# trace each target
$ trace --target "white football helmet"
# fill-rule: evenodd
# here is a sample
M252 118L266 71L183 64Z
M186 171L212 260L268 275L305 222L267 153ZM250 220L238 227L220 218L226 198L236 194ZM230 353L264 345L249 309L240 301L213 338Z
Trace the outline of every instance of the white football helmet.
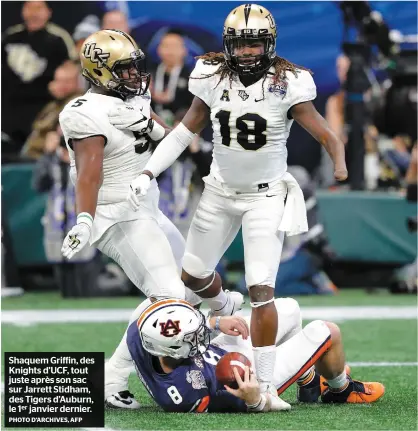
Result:
M206 324L205 316L186 301L173 299L163 299L155 302L145 309L137 321L138 331L144 349L152 355L161 357L166 356L176 359L183 359L201 354L207 350L210 340L210 331Z

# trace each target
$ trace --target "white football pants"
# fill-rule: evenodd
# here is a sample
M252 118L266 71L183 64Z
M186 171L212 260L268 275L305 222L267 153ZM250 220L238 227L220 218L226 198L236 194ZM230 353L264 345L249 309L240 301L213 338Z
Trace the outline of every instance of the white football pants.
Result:
M287 190L286 185L280 182L266 192L238 194L224 187L211 178L211 183L206 182L205 188L193 218L186 242L186 250L183 262L183 269L194 277L203 279L211 275L220 260L236 236L241 226L244 246L245 277L247 286L264 285L274 287L279 266L283 242L284 234L278 230L284 212L284 201Z
M149 197L150 202L145 202L144 208L139 209L140 213L136 219L123 221L119 221L107 228L94 245L103 253L118 263L135 286L139 288L147 297L154 297L159 299L168 297L172 298L185 299L193 305L199 304L202 299L189 289L185 287L180 277L181 271L181 266L185 248L184 238L175 226L157 207L159 193L155 197Z

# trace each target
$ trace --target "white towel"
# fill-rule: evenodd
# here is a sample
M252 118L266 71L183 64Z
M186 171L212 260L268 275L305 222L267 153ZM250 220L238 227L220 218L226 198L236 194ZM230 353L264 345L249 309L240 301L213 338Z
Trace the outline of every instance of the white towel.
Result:
M305 202L302 190L294 177L290 173L286 172L282 179L286 183L288 191L283 217L278 230L286 232L287 236L297 235L308 231L308 226Z

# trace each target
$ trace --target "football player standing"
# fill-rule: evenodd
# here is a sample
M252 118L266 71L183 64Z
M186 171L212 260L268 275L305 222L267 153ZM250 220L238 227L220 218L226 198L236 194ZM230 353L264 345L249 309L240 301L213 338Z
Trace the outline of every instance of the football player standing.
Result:
M334 163L336 179L341 181L347 179L344 146L312 104L316 96L316 87L309 70L298 66L277 55L275 49L277 32L274 18L265 7L253 4L237 6L226 18L223 34L223 52L203 55L198 61L189 81L189 89L195 96L190 109L180 124L162 141L139 177L132 182L128 199L134 207L140 205L153 180L173 162L211 119L214 135L213 160L209 176L205 178L206 186L188 233L182 277L186 285L203 297L216 295L219 305L228 303L214 268L242 226L246 281L252 305L251 335L254 351L254 365L262 392L276 392L271 382L276 354L274 342L278 329L278 317L274 302L274 285L279 265L284 232L291 236L307 230L306 210L301 190L296 181L287 171L287 155L286 142L294 119L326 148ZM313 369L305 375L307 383L314 377Z

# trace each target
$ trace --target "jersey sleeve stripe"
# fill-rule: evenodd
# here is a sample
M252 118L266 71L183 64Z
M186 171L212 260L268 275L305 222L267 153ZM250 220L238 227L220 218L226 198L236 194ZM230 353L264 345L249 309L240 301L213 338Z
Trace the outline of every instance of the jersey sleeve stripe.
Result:
M23 31L25 27L24 26L23 24L19 24L15 25L6 29L5 34L6 36L13 34Z
M46 30L50 33L60 38L61 38L65 45L68 53L68 57L72 60L77 60L78 58L76 51L74 42L72 38L68 32L64 29L52 23L48 23L46 27Z
M196 412L201 413L205 412L207 409L209 404L210 398L210 396L205 396L201 401L196 410Z
M199 404L200 404L201 400L202 399L198 399L189 411L190 412L191 412L195 411Z

